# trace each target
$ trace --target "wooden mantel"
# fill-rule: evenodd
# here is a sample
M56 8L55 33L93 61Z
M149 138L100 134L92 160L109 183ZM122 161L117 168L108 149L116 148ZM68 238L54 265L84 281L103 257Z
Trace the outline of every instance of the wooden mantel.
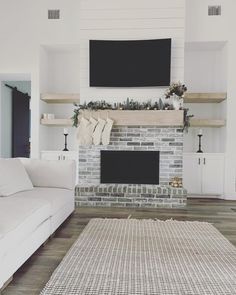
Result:
M146 126L183 126L183 110L107 110L89 111L85 110L81 112L80 119L82 115L88 119L92 116L94 118L99 118L105 119L108 117L114 121L114 125L125 126L135 126L139 125Z

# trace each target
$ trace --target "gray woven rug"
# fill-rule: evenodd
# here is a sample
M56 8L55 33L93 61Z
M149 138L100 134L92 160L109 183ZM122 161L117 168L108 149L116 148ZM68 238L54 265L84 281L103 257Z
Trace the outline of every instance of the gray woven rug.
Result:
M43 291L40 295L70 295L74 294L87 295L138 295L191 294L198 295L236 294L236 248L215 228L211 224L198 222L160 221L124 219L92 219L53 274Z

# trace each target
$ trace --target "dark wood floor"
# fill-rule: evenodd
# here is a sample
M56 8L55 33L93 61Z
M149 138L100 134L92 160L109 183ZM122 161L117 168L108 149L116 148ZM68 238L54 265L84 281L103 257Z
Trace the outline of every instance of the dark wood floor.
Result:
M2 295L34 295L39 294L41 290L50 277L52 273L73 243L78 237L91 218L126 218L131 215L131 218L156 218L165 220L172 218L176 220L202 221L206 221L214 224L217 229L236 246L236 201L227 201L210 199L189 199L185 209L136 209L114 208L77 208L75 212L61 227L56 233L54 237L48 241L46 245L38 250L16 273L12 282L2 293Z

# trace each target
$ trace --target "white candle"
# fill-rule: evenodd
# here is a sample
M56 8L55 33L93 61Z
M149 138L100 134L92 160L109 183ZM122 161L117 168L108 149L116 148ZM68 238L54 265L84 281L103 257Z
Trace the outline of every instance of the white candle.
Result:
M68 129L66 128L64 128L64 135L68 134Z
M203 134L202 129L199 129L198 135L202 135Z

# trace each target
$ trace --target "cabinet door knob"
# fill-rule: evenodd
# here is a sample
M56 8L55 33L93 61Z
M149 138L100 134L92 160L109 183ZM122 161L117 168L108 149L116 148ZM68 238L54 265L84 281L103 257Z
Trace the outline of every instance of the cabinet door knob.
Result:
M204 166L206 163L206 158L204 158Z
M201 162L200 158L198 158L198 159L198 163L200 166Z

